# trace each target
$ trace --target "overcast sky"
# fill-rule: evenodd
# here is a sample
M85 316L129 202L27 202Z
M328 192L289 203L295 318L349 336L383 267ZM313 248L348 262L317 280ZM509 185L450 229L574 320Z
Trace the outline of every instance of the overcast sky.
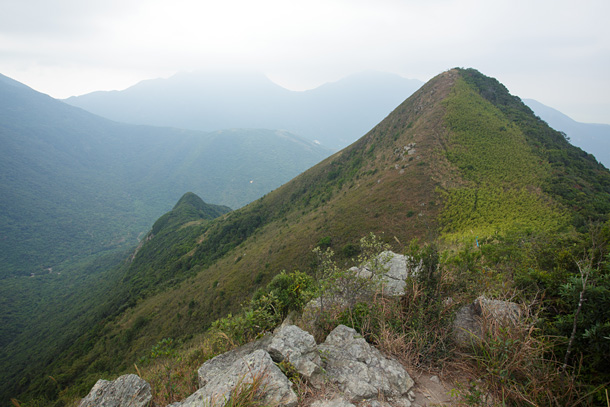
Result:
M251 69L265 74L276 83L293 90L304 90L365 70L385 71L424 81L451 67L473 67L505 84L512 93L523 98L532 98L557 109L578 121L610 123L610 0L213 0L1 0L0 5L0 72L58 99L99 90L123 89L145 79L170 76L176 72L200 69Z

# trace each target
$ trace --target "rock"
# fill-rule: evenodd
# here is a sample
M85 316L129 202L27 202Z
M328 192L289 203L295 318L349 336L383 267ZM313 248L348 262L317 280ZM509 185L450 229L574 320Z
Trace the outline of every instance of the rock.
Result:
M208 382L219 374L226 370L228 366L259 349L263 349L266 350L272 339L272 335L266 335L266 336L256 341L244 345L240 347L217 356L205 362L198 370L198 382L200 388L205 386Z
M479 296L474 302L474 310L477 315L486 318L491 318L501 324L505 325L517 323L521 316L521 310L518 304L512 302L488 299L483 296Z
M320 400L314 401L311 405L311 407L356 407L351 403L341 397L337 397L331 400Z
M304 307L301 319L301 325L311 332L315 332L316 338L320 339L317 335L317 323L321 313L327 313L331 315L337 314L346 309L352 307L358 302L371 301L375 294L381 293L386 296L395 297L405 295L406 277L417 275L422 267L422 263L414 264L412 258L389 251L384 251L367 264L361 267L353 267L348 270L347 277L335 281L335 287L322 298L313 299Z
M416 275L420 269L420 265L413 267L408 256L397 254L391 251L384 251L377 256L372 262L366 265L362 269L352 268L356 271L356 275L363 278L371 278L374 272L379 274L383 294L387 296L400 296L404 295L404 289L406 284L405 280L410 275Z
M267 349L272 359L278 363L286 359L296 368L299 373L309 380L317 381L322 372L321 367L322 362L317 351L316 343L312 335L305 331L294 325L282 325L274 335Z
M144 407L150 402L152 398L150 385L138 376L134 374L130 374L118 377L115 381L98 380L87 396L80 402L79 407L128 407Z
M298 399L292 388L292 384L274 363L266 351L259 349L250 354L236 360L223 370L216 368L214 376L208 375L207 383L199 390L180 403L173 403L173 407L196 407L206 406L223 407L229 399L232 391L236 389L241 384L250 384L257 375L262 375L264 391L261 395L261 404L288 407L296 406Z
M457 313L453 325L454 337L457 343L462 346L468 346L477 341L483 338L483 322L487 320L491 320L503 326L509 326L518 322L521 317L521 310L518 304L512 302L488 299L481 295L471 304L460 308Z
M391 407L393 406L389 403L385 401L373 400L366 400L360 403L359 402L359 407Z
M455 319L453 323L453 332L455 340L459 345L466 346L471 344L474 339L481 338L482 334L481 330L480 321L477 320L473 304L464 306L457 311Z
M380 394L387 398L399 398L407 395L414 383L408 373L397 361L386 358L376 349L371 346L353 329L340 325L329 334L324 343L317 347L320 351L327 379L336 384L339 388L352 403L366 399L377 398Z

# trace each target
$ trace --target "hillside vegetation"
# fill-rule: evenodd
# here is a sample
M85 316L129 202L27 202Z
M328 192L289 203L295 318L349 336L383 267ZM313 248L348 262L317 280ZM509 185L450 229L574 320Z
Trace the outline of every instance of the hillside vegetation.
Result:
M592 153L601 164L610 169L610 124L601 124L577 122L566 115L554 109L532 99L523 101L540 117L547 122L550 126L559 131L564 132L572 144L581 148L585 151Z
M474 70L452 69L431 80L358 141L251 204L209 221L198 212L201 202L191 194L153 226L153 232L122 271L121 298L114 310L48 365L59 404L85 394L98 377L133 371L136 362L157 385L158 403L173 402L193 391L192 371L211 356L275 326L291 310L299 311L309 297L320 293L346 275L344 271L386 248L410 255L423 271L407 281L408 290L401 299L359 303L345 313L327 314L318 328L325 331L340 322L354 327L369 340L411 366L439 372L459 370L463 387L457 389L466 404L483 405L486 400L508 405L593 405L602 401L610 376L609 311L610 173L592 157L567 142L562 134L551 129L495 80ZM481 295L521 302L527 318L515 331L490 326L481 342L467 349L458 349L451 332L451 323L458 308ZM32 400L43 400L50 381L38 376L19 389ZM372 242L361 239L372 234Z
M241 129L205 133L166 128L118 124L67 105L4 77L0 84L0 139L3 147L0 152L0 207L0 277L46 273L50 267L59 272L63 262L117 248L125 248L136 244L138 236L147 232L154 220L170 209L185 192L191 190L210 202L236 208L243 206L279 186L328 155L329 151L285 131Z

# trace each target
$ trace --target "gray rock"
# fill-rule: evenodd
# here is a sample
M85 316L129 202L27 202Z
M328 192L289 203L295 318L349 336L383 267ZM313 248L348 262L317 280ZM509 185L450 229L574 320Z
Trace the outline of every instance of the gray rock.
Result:
M228 366L232 365L236 361L241 359L259 349L263 349L266 350L272 339L272 335L266 335L266 336L256 341L249 343L230 351L217 356L205 362L198 370L198 378L199 388L203 387L212 379L226 370Z
M384 251L377 256L372 262L359 269L355 268L357 275L364 278L371 278L374 274L378 274L383 294L387 296L403 296L406 283L405 280L410 275L416 275L419 271L420 265L413 266L410 258L404 255L398 254L391 251Z
M118 377L115 381L98 380L87 396L80 402L79 407L144 407L150 402L152 398L150 385L138 376L134 374L131 374Z
M479 296L474 302L474 310L476 314L484 318L490 318L501 324L505 325L517 323L521 317L521 310L518 304L512 302L488 299L483 296Z
M411 402L406 398L400 398L398 399L389 399L384 401L374 400L366 400L360 403L359 402L359 407L411 407Z
M488 299L481 295L471 304L460 308L457 313L453 325L454 338L459 345L464 346L468 346L482 339L483 337L483 322L491 320L503 326L508 326L516 324L521 319L521 310L518 304L512 302Z
M421 268L421 262L415 265L412 258L389 251L384 251L378 255L369 263L361 267L353 267L347 272L348 277L337 281L335 287L322 298L313 299L304 307L301 321L309 332L315 332L319 315L324 312L334 314L351 307L359 302L372 300L373 296L381 291L386 296L401 296L405 294L406 278L410 275L415 276Z
M327 379L336 384L349 400L353 402L374 398L380 395L389 398L399 398L407 395L414 383L408 373L397 361L386 358L376 349L371 346L353 329L340 325L331 332L324 343L318 346L322 359Z
M214 377L209 376L206 385L180 403L173 403L173 407L196 407L206 406L223 407L229 399L232 391L236 389L241 384L250 384L257 375L263 375L263 389L261 402L265 405L292 407L296 406L298 399L292 388L292 384L274 363L266 351L259 349L248 355L236 360L222 371L217 369Z
M353 404L341 397L337 397L330 400L320 400L314 401L311 405L311 407L355 407L354 404Z
M472 304L462 307L457 311L453 325L453 332L455 341L460 345L465 346L469 345L482 337L482 331L480 322L477 318L474 310L474 306Z
M278 363L286 359L296 368L299 373L309 380L317 381L322 372L321 367L322 362L317 351L316 343L312 335L305 331L294 325L282 325L276 332L267 349L272 359Z

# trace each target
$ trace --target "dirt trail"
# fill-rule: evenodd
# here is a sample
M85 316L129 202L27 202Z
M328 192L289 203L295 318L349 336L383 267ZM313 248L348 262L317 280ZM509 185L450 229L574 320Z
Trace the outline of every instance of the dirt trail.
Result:
M458 398L450 396L452 387L451 384L443 382L438 376L423 372L413 371L415 372L409 372L415 383L413 390L415 394L415 399L412 403L412 407L452 406L460 406Z

